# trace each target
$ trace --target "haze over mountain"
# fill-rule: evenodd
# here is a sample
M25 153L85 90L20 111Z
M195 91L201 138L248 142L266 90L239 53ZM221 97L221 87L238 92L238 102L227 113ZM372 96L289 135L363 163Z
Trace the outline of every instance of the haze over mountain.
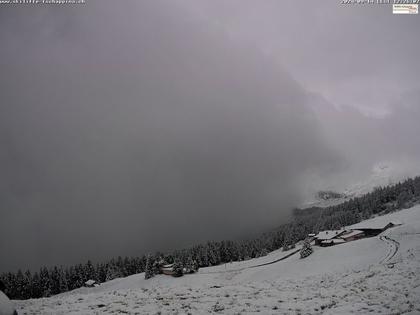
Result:
M149 251L178 248L207 240L244 237L278 225L288 219L291 208L303 201L308 192L330 185L343 187L359 179L379 161L392 161L407 170L416 169L420 154L418 135L420 87L418 82L419 64L411 62L420 49L415 39L418 20L385 17L385 8L370 9L344 8L335 1L319 4L305 3L304 10L286 9L297 2L260 1L126 1L123 6L115 1L91 1L79 6L2 6L0 14L0 56L0 216L0 271L37 267L41 265L70 264L90 259L99 260L118 255L135 255ZM323 9L330 13L326 20L318 15ZM392 44L388 39L391 34L400 34ZM351 52L356 45L361 49L360 55ZM402 53L390 63L384 52L391 57Z

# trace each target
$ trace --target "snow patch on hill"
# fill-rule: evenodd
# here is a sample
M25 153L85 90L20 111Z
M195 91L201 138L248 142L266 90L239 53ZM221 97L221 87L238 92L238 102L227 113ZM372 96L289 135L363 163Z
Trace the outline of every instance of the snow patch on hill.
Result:
M325 314L374 313L397 313L418 314L420 310L420 237L420 205L412 208L372 219L372 220L399 221L403 224L386 231L378 237L369 238L327 248L314 247L314 253L305 259L301 259L296 255L272 264L256 267L260 264L276 260L288 254L287 252L275 251L264 257L256 259L200 269L198 273L178 278L160 275L148 280L144 280L144 273L108 282L96 288L83 288L48 298L23 301L15 301L20 314L118 314L122 313L135 314L206 314L210 313L231 314L246 314L259 312L264 314L295 313Z

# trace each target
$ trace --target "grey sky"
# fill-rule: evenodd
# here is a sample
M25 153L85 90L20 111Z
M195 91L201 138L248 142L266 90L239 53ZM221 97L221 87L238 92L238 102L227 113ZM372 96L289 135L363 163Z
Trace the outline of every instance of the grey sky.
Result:
M136 255L152 250L180 247L210 239L235 238L276 226L286 219L291 208L302 201L305 174L312 172L337 183L383 159L416 161L419 156L418 141L419 96L418 63L419 44L415 41L418 16L392 16L390 7L345 8L336 1L324 2L268 1L125 1L123 6L118 2L89 0L85 6L22 6L0 8L0 175L0 270L75 263L89 259L101 260L117 255Z

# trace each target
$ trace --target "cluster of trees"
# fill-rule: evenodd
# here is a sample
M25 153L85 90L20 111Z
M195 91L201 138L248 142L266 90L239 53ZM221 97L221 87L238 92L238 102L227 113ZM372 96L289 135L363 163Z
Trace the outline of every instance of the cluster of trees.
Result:
M336 229L359 222L376 214L382 214L411 206L420 201L420 176L391 186L378 188L363 196L351 199L341 204L325 208L314 208L294 211L294 220L260 236L252 240L209 242L169 253L157 253L141 257L113 259L104 263L92 264L89 260L86 264L66 267L41 268L39 272L32 273L19 271L15 273L3 273L0 278L6 286L6 294L13 299L21 299L45 297L77 288L83 286L86 281L91 279L100 283L117 278L139 273L146 272L145 278L153 277L158 271L158 264L162 259L166 262L184 266L188 266L192 261L200 267L206 267L234 261L239 261L264 256L269 252L283 247L287 249L294 246L297 241L305 239L309 233L314 233L328 229Z
M119 257L116 259L112 259L105 263L94 264L90 261L84 264L80 264L64 268L63 266L55 266L51 268L43 267L38 271L33 273L28 270L23 273L20 269L15 273L10 272L1 274L0 279L6 287L5 292L11 299L22 299L46 297L78 288L83 286L87 280L94 280L100 283L117 278L122 277L145 271L146 257L134 258L125 258Z

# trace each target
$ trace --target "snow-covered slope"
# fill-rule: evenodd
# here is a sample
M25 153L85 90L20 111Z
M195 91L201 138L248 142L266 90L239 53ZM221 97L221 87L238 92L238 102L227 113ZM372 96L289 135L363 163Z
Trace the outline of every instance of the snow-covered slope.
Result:
M261 258L200 269L199 273L178 278L160 275L148 280L144 280L144 273L108 282L96 288L83 288L49 298L23 301L15 301L20 314L160 314L205 314L210 313L231 314L246 314L258 312L264 314L347 314L351 313L364 314L369 312L387 314L420 314L420 222L420 205L371 220L399 221L404 224L388 230L378 237L369 238L327 248L314 247L314 253L305 259L300 259L298 253L286 259L270 264L259 266L279 259L289 253L277 251Z
M412 176L412 174L420 174L420 170L418 165L412 165L412 163L405 161L397 163L390 161L375 164L372 168L371 172L357 182L354 183L339 191L334 192L341 194L342 198L336 198L324 199L319 197L319 192L317 192L300 206L301 208L318 207L325 207L337 205L355 197L361 196L374 190L376 187L393 185ZM333 187L327 187L324 189L334 191Z
M16 314L14 309L14 305L13 304L5 294L1 291L0 292L0 315L12 315Z

